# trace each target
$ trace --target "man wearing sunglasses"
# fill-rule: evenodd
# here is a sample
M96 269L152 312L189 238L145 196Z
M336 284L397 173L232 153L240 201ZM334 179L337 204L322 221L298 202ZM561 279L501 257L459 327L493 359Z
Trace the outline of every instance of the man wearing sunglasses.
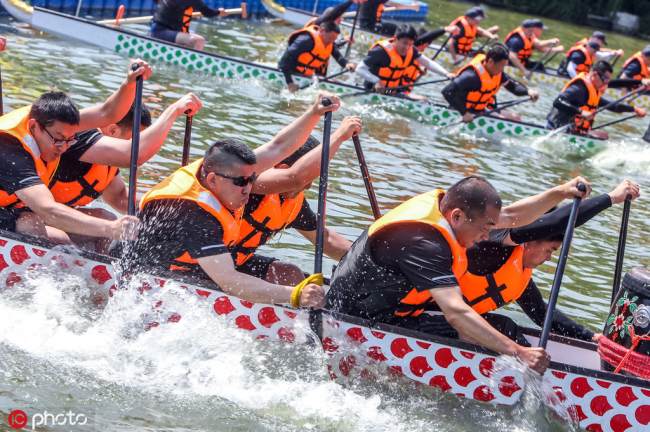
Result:
M243 142L233 139L218 140L207 149L204 158L178 170L165 180L151 189L139 203L139 215L142 220L142 233L133 246L132 252L139 267L144 270L154 267L173 270L200 277L213 279L226 293L249 301L265 303L285 303L292 300L293 286L272 284L237 271L229 248L233 246L239 235L244 207L248 201L252 186L258 174L278 164L304 143L324 112L338 110L340 100L332 94L322 93L315 104L303 115L281 131L274 139L253 151ZM297 298L295 304L301 306L322 307L324 296L322 287L309 283ZM325 108L321 102L325 96L333 103Z
M2 154L0 161L0 229L18 232L49 239L48 226L67 232L112 238L134 239L137 235L137 218L125 217L112 221L94 218L55 201L48 186L57 168L60 156L77 141L76 132L115 123L124 117L129 110L135 95L135 79L142 74L144 80L151 75L151 67L143 60L133 60L129 65L127 77L118 90L106 100L103 104L79 110L72 100L63 92L47 92L37 98L31 106L27 106L0 117L0 150ZM131 68L135 63L139 66L134 72Z
M594 113L597 109L611 102L601 96L608 87L617 88L624 88L633 85L650 85L650 80L626 79L611 80L612 68L610 64L600 60L593 67L590 73L581 73L568 82L554 102L553 107L547 116L547 128L555 129L573 122L572 132L576 134L583 134L601 138L608 139L608 132L600 130L596 131L591 130L594 119ZM645 109L621 103L607 109L615 113L634 112L640 117L645 117Z

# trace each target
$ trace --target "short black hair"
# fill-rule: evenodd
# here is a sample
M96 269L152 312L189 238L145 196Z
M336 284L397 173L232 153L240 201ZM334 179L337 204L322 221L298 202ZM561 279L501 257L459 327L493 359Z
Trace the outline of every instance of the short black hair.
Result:
M56 121L75 126L80 124L80 113L77 106L67 94L60 92L51 91L41 94L33 103L30 111L29 118L37 121L40 125L47 126L52 126Z
M338 34L340 34L340 28L338 24L336 22L332 21L324 21L324 22L320 24L320 28L327 32L334 32Z
M597 72L602 75L603 75L607 72L612 73L613 71L611 64L606 61L599 61L593 65L592 70Z
M440 208L443 213L459 208L464 212L469 220L475 220L484 216L488 205L501 211L502 201L496 189L486 179L476 176L471 176L463 179L451 186L442 199L440 204Z
M396 27L395 38L396 40L404 38L412 39L414 42L418 35L416 31L410 24L404 23Z
M220 172L225 169L231 168L235 164L253 165L258 161L255 154L244 142L234 139L222 139L217 141L208 148L204 156L203 166L204 174L212 172Z
M311 135L310 135L304 144L297 150L292 154L280 162L280 164L285 164L291 167L296 162L305 155L309 152L321 144L318 139Z
M135 107L135 100L128 112L120 121L116 123L122 130L128 130L133 128ZM147 127L151 126L152 122L151 113L143 102L141 106L140 118L141 126Z
M505 44L501 43L494 43L488 51L486 55L486 61L491 59L494 63L509 59L509 48Z

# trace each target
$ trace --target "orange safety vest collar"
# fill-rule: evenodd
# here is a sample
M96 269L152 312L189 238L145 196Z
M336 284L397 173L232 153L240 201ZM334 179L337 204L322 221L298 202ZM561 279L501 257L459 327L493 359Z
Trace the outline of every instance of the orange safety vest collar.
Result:
M298 66L295 66L299 72L307 76L311 76L318 70L326 69L333 49L333 44L325 46L318 34L319 27L314 25L297 30L289 36L289 45L300 35L305 34L309 34L312 38L314 42L314 47L311 52L302 53L297 60Z
M585 59L584 63L576 65L576 71L579 73L588 73L593 63L593 57L589 53L586 48L585 44L581 44L575 46L571 48L567 54L569 57L573 52L577 51L581 51L584 55Z
M517 56L522 65L528 61L531 56L533 52L533 48L534 36L530 37L531 38L527 37L524 31L523 27L519 26L508 34L504 40L504 43L507 43L510 38L516 34L520 36L524 43L524 48L517 52Z
M377 46L382 47L389 57L391 62L389 66L380 68L377 75L381 80L385 87L397 87L402 83L401 79L404 74L406 69L413 63L413 49L410 49L404 58L399 54L393 45L394 38L387 39L377 42L371 47L371 50Z
M1 117L0 118L0 132L4 132L9 134L20 140L23 147L33 158L38 176L42 180L45 185L49 184L58 166L59 158L55 162L47 163L40 157L40 150L29 129L28 123L31 109L31 105L13 111ZM15 194L10 195L4 191L0 191L0 207L9 207L20 208L25 207L25 204L19 200Z
M632 56L623 64L622 68L625 69L631 62L635 60L639 62L641 69L640 73L632 77L627 77L633 79L647 79L650 75L648 68L643 59L643 55L641 51L639 51Z
M485 68L483 62L485 58L485 54L480 54L475 57L466 65L461 68L457 73L457 77L465 70L469 68L473 68L479 76L481 83L481 90L469 92L467 97L466 108L471 111L476 112L481 112L486 109L500 88L502 73L492 76L490 75Z
M569 86L578 81L582 81L588 89L589 95L587 104L581 107L579 109L591 112L596 111L599 105L601 94L594 86L592 82L588 78L587 74L583 72L578 75L567 83L561 92L564 92ZM585 120L579 113L575 118L575 126L574 131L581 134L585 134L590 130L594 120L595 120L595 116L589 121Z
M458 39L456 43L456 49L458 54L466 55L471 49L477 33L478 26L471 26L467 20L465 16L460 16L453 21L450 25L455 26L459 23L461 24L464 30L464 36Z

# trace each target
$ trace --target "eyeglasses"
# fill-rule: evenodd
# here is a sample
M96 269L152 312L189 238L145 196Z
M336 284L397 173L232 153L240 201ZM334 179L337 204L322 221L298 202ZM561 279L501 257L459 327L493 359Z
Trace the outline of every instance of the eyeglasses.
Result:
M611 79L605 75L601 75L599 72L598 74L603 83L606 84L610 83Z
M244 187L249 184L253 184L258 177L255 173L250 176L244 176L234 177L227 175L219 173L214 173L215 175L232 180L234 185L240 187Z
M50 137L53 141L54 146L61 148L65 146L67 148L73 145L78 141L75 134L75 138L70 139L66 140L58 139L52 136L50 132L47 129L42 123L38 122L38 123L41 127Z

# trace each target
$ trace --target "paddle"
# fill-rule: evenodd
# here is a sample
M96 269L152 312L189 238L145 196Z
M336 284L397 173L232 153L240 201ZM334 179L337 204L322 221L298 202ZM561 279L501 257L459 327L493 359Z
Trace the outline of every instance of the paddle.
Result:
M153 19L153 15L145 16L119 19L117 20L112 19L97 21L98 25L99 24L109 25L107 24L115 25L134 24L149 23ZM225 11L228 15L237 14L241 14L243 19L247 18L247 14L246 3L241 3L241 8L225 9ZM191 14L193 18L202 17L202 13L198 12L195 12Z
M184 139L183 151L182 160L182 166L187 166L189 163L191 140L192 118L190 112L192 111L188 110L184 112L187 115L186 120Z
M321 79L318 80L320 81L326 81L341 75L347 72L348 72L348 70L344 68L344 69L334 74L324 77ZM302 90L307 88L311 86L315 82L311 82L309 83L304 85L298 88L298 90Z
M0 116L4 116L3 105L2 90L2 86L1 67L0 70ZM0 51L4 51L6 44L6 39L5 41L3 37L0 41Z
M613 304L614 301L619 289L621 280L622 268L626 243L627 231L628 227L632 195L627 195L624 203L624 207L622 217L616 260L611 299L610 304Z
M555 52L551 58L544 63L544 67L545 66L551 63L553 59L557 56L558 52Z
M601 128L615 124L628 120L632 118L638 117L635 113L631 115L627 116L620 119L614 120L592 128L592 130L596 130Z
M136 206L137 173L138 167L139 143L141 123L141 115L143 84L143 78L141 73L136 79L136 90L133 123L132 141L131 156L129 178L129 192L128 215L135 216ZM132 70L137 70L140 66L134 63Z
M357 23L361 7L360 8L361 4L357 4L357 8L353 23L352 30L351 28L350 40L346 49L345 58L347 59L350 53L351 48L355 30Z
M332 118L332 112L330 111L325 114L323 136L320 177L319 182L319 191L317 215L318 220L315 253L314 274L322 274L322 269L325 221L325 209L327 189L330 148L330 137ZM309 314L309 321L311 329L318 337L322 342L322 311L311 308ZM329 106L332 102L326 98L321 101L324 106Z
M374 191L369 174L358 135L355 135L352 137L362 176L364 182L375 220L379 219L381 215L377 200Z
M392 91L401 90L407 88L443 82L449 80L449 78L443 78L441 79L411 84L392 87L386 87L384 91ZM340 95L339 98L343 98L361 95L375 92L374 88L363 91L359 92Z
M621 56L616 56L616 57L612 63L611 65L612 69L616 64Z
M553 317L566 264L572 239L577 217L579 206L581 201L581 197L575 197L573 201L572 207L562 246L561 253L558 262L548 304L541 334L538 347L546 348L553 320ZM586 189L585 184L579 183L576 188L583 193Z
M507 103L505 103L501 106L497 108L485 111L481 113L476 114L472 120L472 122L478 118L488 116L495 112L527 101L533 97L529 96L528 97L511 101ZM442 126L437 130L441 130L446 128L464 123L462 119L461 120Z
M434 56L430 59L433 61L435 61L435 60L440 53L447 44L450 39L453 35L453 33L450 33L449 35L440 47L436 52Z
M531 74L536 71L536 70L543 62L546 57L550 54L552 49L557 45L557 42L553 44L552 45L549 49L543 56L535 65L531 71L530 70Z

